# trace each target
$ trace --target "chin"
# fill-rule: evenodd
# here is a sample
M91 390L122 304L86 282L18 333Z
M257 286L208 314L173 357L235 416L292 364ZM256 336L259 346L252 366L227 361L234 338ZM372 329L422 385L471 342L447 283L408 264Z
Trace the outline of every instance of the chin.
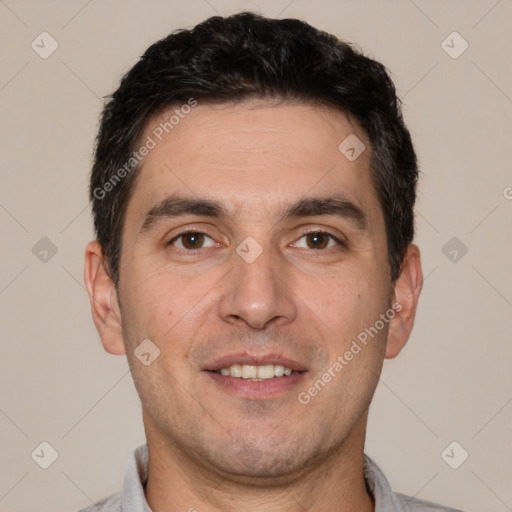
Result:
M234 443L222 450L222 454L216 453L209 453L210 462L216 469L220 473L235 481L256 486L277 486L297 479L302 471L311 466L321 451L317 451L306 449L305 439L290 443L290 439L280 442L273 440L270 444L268 439L262 438L254 441L241 441Z

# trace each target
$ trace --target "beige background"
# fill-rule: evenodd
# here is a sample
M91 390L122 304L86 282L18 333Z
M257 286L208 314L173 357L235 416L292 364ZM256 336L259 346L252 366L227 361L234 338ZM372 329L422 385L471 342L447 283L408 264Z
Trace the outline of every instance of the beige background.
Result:
M2 250L0 292L2 345L0 394L0 511L69 512L120 489L126 456L144 440L138 400L124 359L104 354L91 319L82 277L84 246L93 234L86 188L101 101L149 44L178 27L190 27L206 17L249 9L277 17L298 17L355 43L389 67L404 103L405 115L416 145L422 170L417 209L417 243L421 246L426 279L415 330L401 357L387 363L371 410L367 451L382 467L396 490L470 511L503 512L512 509L512 453L510 435L512 415L511 357L512 307L512 177L510 161L512 98L512 0L310 1L291 0L88 1L0 0L0 105L1 175L0 210ZM45 471L30 456L42 441L50 442L60 457ZM467 50L455 60L444 51L440 43L455 30L470 44ZM458 470L449 467L440 454L454 440L470 454ZM30 46L42 31L48 31L60 47L44 60ZM454 263L441 252L444 245L454 236L467 246L469 252ZM43 263L31 249L43 237L49 238L59 251ZM461 42L447 40L458 51ZM458 447L452 459L461 455Z

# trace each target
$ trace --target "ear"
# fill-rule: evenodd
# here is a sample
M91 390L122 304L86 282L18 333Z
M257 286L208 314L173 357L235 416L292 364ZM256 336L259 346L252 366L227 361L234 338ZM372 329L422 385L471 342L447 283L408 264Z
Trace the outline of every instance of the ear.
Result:
M86 248L85 259L84 281L89 295L93 319L101 339L102 344L105 350L111 354L120 355L125 353L124 343L122 333L121 317L116 288L108 270L108 266L100 244L95 241L89 243Z
M396 357L405 345L409 337L413 327L417 304L423 282L419 249L415 244L410 244L407 249L404 259L401 273L395 283L393 297L393 307L395 315L389 324L389 327L386 352L385 357L389 359Z

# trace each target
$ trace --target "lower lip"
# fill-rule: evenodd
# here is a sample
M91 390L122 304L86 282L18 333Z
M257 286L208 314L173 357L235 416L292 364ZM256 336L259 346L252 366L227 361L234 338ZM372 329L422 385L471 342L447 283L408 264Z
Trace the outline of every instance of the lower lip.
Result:
M302 372L288 376L279 377L258 381L227 376L211 371L204 372L215 382L221 386L227 391L239 397L254 399L267 399L279 397L289 392L302 381L306 372Z

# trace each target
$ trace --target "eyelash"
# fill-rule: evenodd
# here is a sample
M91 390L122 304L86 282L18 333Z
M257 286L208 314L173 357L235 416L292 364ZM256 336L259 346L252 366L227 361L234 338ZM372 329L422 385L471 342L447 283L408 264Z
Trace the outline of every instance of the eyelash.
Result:
M338 246L342 248L346 248L346 244L339 239L331 233L326 231L318 230L311 230L305 232L301 234L297 241L308 235L315 234L321 235L325 235L329 237L330 241L334 241ZM185 236L190 234L203 235L212 240L214 239L206 233L199 231L186 231L179 234L172 238L166 245L172 246L176 241ZM177 248L178 250L190 255L194 255L198 254L204 248L200 248L196 250L191 249L187 249ZM325 251L332 248L331 246L330 248L320 249L307 249L313 251Z

